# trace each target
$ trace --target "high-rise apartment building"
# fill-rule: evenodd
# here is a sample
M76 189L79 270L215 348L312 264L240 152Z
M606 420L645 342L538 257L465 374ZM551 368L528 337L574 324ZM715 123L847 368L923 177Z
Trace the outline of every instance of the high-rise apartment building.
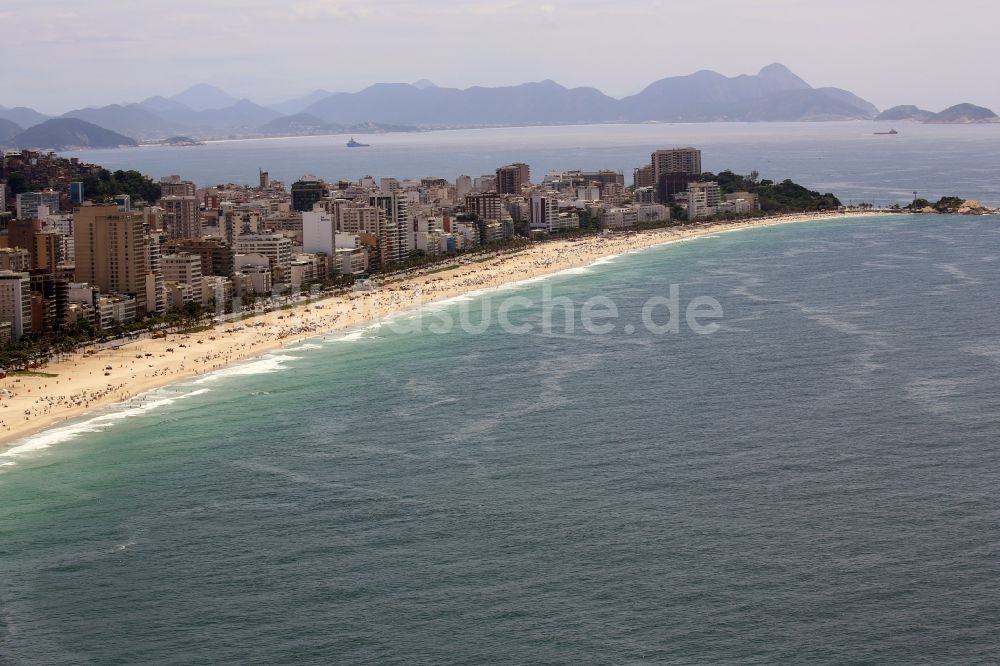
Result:
M691 147L655 150L651 155L651 165L653 169L654 179L659 179L661 175L670 173L702 174L701 159L701 150Z
M199 207L197 199L194 195L169 195L161 198L159 205L163 210L162 219L163 229L168 239L191 238L201 237L202 230Z
M412 233L411 233L408 201L402 192L395 192L391 194L370 195L369 200L369 205L382 211L384 222L379 234L380 256L382 262L392 262L399 261L407 257L411 249Z
M328 213L324 211L309 211L302 214L303 232L303 240L302 247L304 252L315 254L324 254L331 257L335 255L337 226L336 212Z
M7 245L11 247L24 249L28 251L30 260L33 260L35 249L35 236L42 231L42 221L35 219L26 218L24 219L17 219L10 222L7 231Z
M161 197L176 196L189 196L194 197L196 194L196 188L193 182L182 180L180 176L176 175L173 175L161 178L160 182L161 192Z
M253 234L238 237L235 244L235 251L237 255L259 254L269 258L271 270L275 272L277 277L287 277L292 258L292 240L280 234Z
M16 342L26 333L30 332L31 318L31 302L30 279L29 274L11 271L0 271L0 322L11 324L10 340Z
M655 181L652 164L648 164L644 166L636 168L633 173L633 184L636 189L655 186Z
M123 213L115 206L83 206L76 209L74 224L75 264L75 281L91 284L105 293L116 293L135 296L138 311L144 312L146 303L146 254L143 218L140 213Z
M651 155L651 163L653 179L659 202L668 203L673 195L687 190L687 183L699 180L702 173L701 150L692 147L678 148L656 150Z
M496 185L497 191L501 194L521 194L521 187L530 183L530 170L528 165L523 163L516 163L500 167L496 171Z
M49 273L54 273L63 256L61 250L63 243L63 237L56 231L43 231L35 234L34 251L32 262L34 270Z
M313 205L322 199L325 193L325 185L318 177L308 175L303 177L298 181L294 182L291 187L292 208L297 211L312 211Z
M231 277L234 271L234 262L233 249L223 238L216 236L194 239L178 239L165 242L165 251L172 254L184 253L195 254L201 258L202 276L216 275L215 276Z
M465 197L465 206L468 213L476 215L480 220L501 220L503 211L502 198L498 193L484 193L482 194L470 194Z
M201 257L196 254L181 252L181 253L165 255L161 258L161 264L164 280L170 290L171 284L183 286L188 292L189 296L187 300L197 303L202 303L203 290L202 286L203 278Z
M15 247L9 247L7 248L0 248L0 270L4 270L18 272L29 272L31 268L31 257L30 253L27 249Z
M559 218L558 200L555 193L550 193L545 195L536 195L531 197L529 219L529 225L532 230L552 231L558 228Z
M378 235L384 223L385 217L384 213L376 207L345 200L337 200L333 212L336 216L336 231L351 234L365 233Z
M713 181L700 181L688 183L687 190L688 220L712 216L717 213L722 199L721 190L719 184Z
M495 175L483 175L474 179L474 191L478 193L482 193L497 192L497 179Z

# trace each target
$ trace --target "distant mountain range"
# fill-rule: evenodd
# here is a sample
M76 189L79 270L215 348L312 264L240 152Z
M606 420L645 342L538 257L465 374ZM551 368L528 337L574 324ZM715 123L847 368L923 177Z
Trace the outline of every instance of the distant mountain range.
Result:
M654 121L687 122L782 120L820 120L871 119L878 113L877 108L849 92L833 88L814 89L782 65L773 64L756 74L729 78L711 71L701 71L689 76L671 77L655 82L639 93L619 100L587 87L568 89L550 80L498 88L475 87L463 90L437 87L427 81L416 84L378 84L356 93L339 93L318 101L305 109L306 113L331 123L350 123L372 120L389 123L414 124L427 127L524 124L532 123L633 122Z
M345 132L359 133L451 127L619 122L812 121L869 119L959 123L991 121L992 111L964 104L936 115L913 107L895 107L880 114L873 104L840 88L814 88L781 64L771 64L756 74L727 77L709 70L658 80L638 93L618 100L590 87L566 88L551 80L504 87L441 88L424 79L411 84L378 83L356 93L331 93L322 89L269 107L237 98L216 87L201 83L170 97L154 96L140 102L72 110L59 118L81 120L125 136L153 142L177 135L204 138L267 136ZM50 118L29 108L0 109L0 118L29 129ZM11 143L13 128L0 125L0 144Z

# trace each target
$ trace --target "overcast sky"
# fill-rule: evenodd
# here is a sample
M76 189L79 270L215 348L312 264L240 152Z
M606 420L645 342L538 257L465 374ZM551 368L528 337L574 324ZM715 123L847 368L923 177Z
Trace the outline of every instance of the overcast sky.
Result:
M881 108L910 102L935 111L964 100L1000 109L998 78L1000 6L995 0L716 0L707 3L688 0L422 0L189 0L112 2L108 0L1 0L0 19L5 58L0 75L0 106L27 105L52 114L82 106L139 100L154 94L172 95L199 81L215 84L233 94L267 104L314 90L355 91L375 82L411 82L425 77L442 86L505 85L550 78L568 86L592 85L617 98L636 92L655 79L710 68L727 75L751 73L772 62L782 62L814 86L838 86L855 92Z

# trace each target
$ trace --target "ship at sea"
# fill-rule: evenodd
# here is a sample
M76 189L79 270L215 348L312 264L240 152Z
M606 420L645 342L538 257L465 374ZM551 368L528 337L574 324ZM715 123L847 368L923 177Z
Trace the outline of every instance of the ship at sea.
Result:
M878 135L898 135L899 133L897 130L893 129L889 130L891 131L885 132L876 132L873 134Z
M346 144L348 148L369 147L369 144L366 144L358 142L352 137Z

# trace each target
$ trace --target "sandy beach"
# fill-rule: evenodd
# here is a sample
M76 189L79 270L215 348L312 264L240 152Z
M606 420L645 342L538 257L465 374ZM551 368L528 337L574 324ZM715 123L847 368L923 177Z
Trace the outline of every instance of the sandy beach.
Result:
M170 334L164 339L143 338L90 354L80 353L49 363L33 375L12 375L0 380L0 449L6 449L34 433L109 405L131 400L158 387L223 369L234 363L313 337L370 323L414 307L591 264L601 258L671 242L732 231L813 220L877 216L878 212L776 216L741 222L603 235L536 243L512 253L470 257L445 270L433 267L402 278L387 280L380 288L316 300L248 319L220 324L209 330L188 334Z

